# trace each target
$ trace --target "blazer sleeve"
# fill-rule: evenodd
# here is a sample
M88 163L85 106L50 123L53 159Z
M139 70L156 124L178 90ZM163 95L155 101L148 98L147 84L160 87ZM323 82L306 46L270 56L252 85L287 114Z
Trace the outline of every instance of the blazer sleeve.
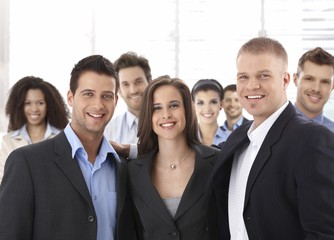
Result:
M21 151L14 150L9 156L7 160L4 178L0 186L0 216L5 216L0 223L0 233L1 239L22 240L27 240L32 238L33 210L34 206L33 187L29 169L27 162Z
M300 219L303 227L307 235L306 239L334 239L334 146L334 134L328 130L321 126L318 127L316 132L311 133L313 136L304 141L303 146L296 145L297 148L303 147L302 154L298 157L297 166L295 166L295 172L297 195ZM318 238L313 237L318 236Z

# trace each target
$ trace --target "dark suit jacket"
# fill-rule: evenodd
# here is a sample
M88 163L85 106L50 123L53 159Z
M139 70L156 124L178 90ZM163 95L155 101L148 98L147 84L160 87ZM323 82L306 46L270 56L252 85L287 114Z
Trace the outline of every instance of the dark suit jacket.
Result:
M174 219L170 215L168 211L153 184L151 178L151 170L156 150L137 159L131 161L128 166L130 183L130 187L135 206L138 212L137 224L143 227L144 240L165 240L170 239L197 240L203 240L208 239L208 235L206 227L205 208L205 187L210 174L219 152L219 150L203 145L197 145L193 147L196 150L195 165L194 171L185 189Z
M313 239L334 239L334 135L326 127L304 120L296 115L294 108L290 102L287 107L277 119L267 134L251 168L247 183L243 216L248 235L250 240L290 240ZM246 133L253 122L249 122L241 126L232 133L222 149L219 158L219 163L214 170L209 182L208 201L208 222L210 239L230 239L228 220L228 191L230 174L234 153L250 143Z
M71 149L64 132L60 132L55 138L14 150L6 162L5 173L0 189L0 214L3 218L0 222L0 240L95 240L97 232L97 222L96 215L89 192L77 161L71 157ZM117 200L117 239L135 239L134 225L130 199L126 195L127 175L126 166L112 157L108 160L116 162Z

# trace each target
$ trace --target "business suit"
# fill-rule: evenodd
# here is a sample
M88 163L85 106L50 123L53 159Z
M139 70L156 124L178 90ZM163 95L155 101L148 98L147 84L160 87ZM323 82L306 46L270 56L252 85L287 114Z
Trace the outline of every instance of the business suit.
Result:
M84 179L77 161L71 157L71 147L64 133L63 131L51 139L45 140L39 143L23 147L13 151L8 158L5 169L5 175L0 190L0 216L7 216L0 223L0 233L1 239L8 240L54 240L72 240L76 239L85 240L95 240L97 232L97 220L93 204ZM126 192L127 178L125 165L115 160L114 156L109 156L108 160L116 162L117 218L117 239L135 239L132 212Z
M130 161L128 166L130 187L135 206L138 212L137 226L142 225L145 240L152 240L183 239L202 240L209 239L206 228L205 207L205 199L206 183L212 170L218 156L219 150L203 145L196 145L193 147L196 151L194 171L186 187L174 218L174 220L170 215L152 182L151 175L152 166L156 150L149 153L135 160Z
M334 135L324 127L300 118L290 102L274 123L267 134L250 170L246 188L243 216L249 240L284 240L315 239L334 239L334 140ZM219 163L214 170L209 182L208 201L208 222L210 239L230 239L228 220L228 192L229 182L234 153L240 150L250 143L247 134L252 121L241 126L233 132L222 148L219 158Z

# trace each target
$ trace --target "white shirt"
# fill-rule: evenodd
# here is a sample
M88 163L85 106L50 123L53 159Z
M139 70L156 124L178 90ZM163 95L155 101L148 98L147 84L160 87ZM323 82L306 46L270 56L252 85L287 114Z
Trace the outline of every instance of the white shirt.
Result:
M228 209L229 225L231 236L231 240L248 240L248 237L243 217L245 197L247 183L249 174L254 161L263 142L267 134L272 126L279 116L287 106L289 102L287 102L261 124L256 128L254 128L254 122L251 126L247 133L250 143L242 149L235 153L232 166L229 186L228 201Z
M108 140L112 140L119 143L124 144L130 144L130 148L129 157L130 158L132 159L137 157L138 152L137 145L138 140L137 136L138 128L138 117L128 111L127 111L123 113L111 119L111 120L108 124L105 129L104 135Z

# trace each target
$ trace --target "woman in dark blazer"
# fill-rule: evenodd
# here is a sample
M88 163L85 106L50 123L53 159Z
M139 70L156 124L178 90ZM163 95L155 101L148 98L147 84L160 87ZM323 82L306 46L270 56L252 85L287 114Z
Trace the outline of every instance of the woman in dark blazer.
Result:
M217 157L219 150L199 143L197 132L198 127L189 89L182 80L163 76L152 81L145 90L142 111L139 118L139 127L138 132L139 142L138 147L139 157L128 164L130 188L137 213L137 226L142 229L142 235L145 240L183 239L202 240L208 239L205 206L205 188L207 181Z

